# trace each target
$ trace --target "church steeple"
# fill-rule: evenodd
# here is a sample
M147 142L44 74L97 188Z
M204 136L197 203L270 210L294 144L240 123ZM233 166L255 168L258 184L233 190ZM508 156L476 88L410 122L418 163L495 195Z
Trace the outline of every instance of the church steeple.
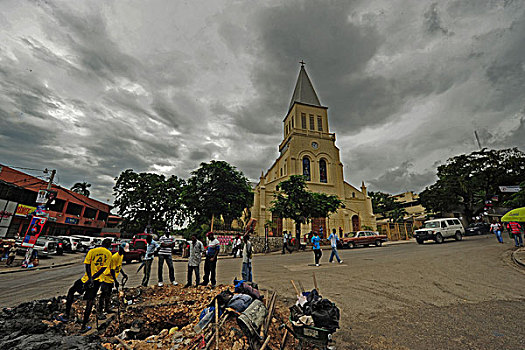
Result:
M301 103L309 105L322 107L318 97L308 76L304 67L304 63L305 62L301 61L301 67L292 98L289 107L289 111L295 102Z

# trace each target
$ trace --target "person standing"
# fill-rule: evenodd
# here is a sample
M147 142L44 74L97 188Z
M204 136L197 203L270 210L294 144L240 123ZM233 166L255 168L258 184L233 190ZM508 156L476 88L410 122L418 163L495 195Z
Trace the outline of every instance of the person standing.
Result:
M129 251L129 245L122 243L118 248L117 252L113 254L107 268L101 276L101 293L98 305L98 318L101 320L107 319L102 312L111 313L115 312L110 307L110 303L113 287L114 285L118 292L119 284L117 278L120 273L122 273L124 283L128 278L127 274L122 269L122 263L125 252Z
M313 244L313 249L315 261L315 266L320 266L320 264L319 264L322 254L321 248L320 245L320 238L317 232L313 232L312 235L311 241Z
M510 230L513 236L514 236L515 246L518 247L523 247L523 237L522 226L517 222L510 222L509 224Z
M283 234L283 243L282 254L285 254L285 248L291 255L292 251L291 248L289 246L290 236L287 231L284 231Z
M335 256L339 264L343 263L343 262L338 255L337 248L337 243L339 240L339 238L336 233L336 229L334 228L332 231L332 232L328 238L330 240L331 246L332 251L329 260L329 262L332 263L333 261L334 256Z
M14 244L10 247L8 257L6 262L6 266L11 266L15 259L17 250L16 246Z
M250 282L252 282L253 277L252 274L252 255L253 251L252 249L252 245L249 239L250 239L250 235L248 233L244 235L244 237L243 258L242 269L242 276L243 280Z
M232 253L234 258L240 256L241 254L241 250L242 242L240 234L237 234L237 237L233 240L233 244Z
M146 254L144 258L144 276L141 285L145 287L148 285L151 271L151 266L153 262L154 256L155 251L158 249L159 245L156 241L154 241L152 235L147 235L146 238L147 245L146 250Z
M172 250L174 246L174 240L169 236L168 232L164 232L164 234L159 238L160 247L158 255L158 286L161 287L163 286L163 266L165 261L167 265L169 272L169 276L170 282L175 286L179 284L175 280L175 275L172 257Z
M200 284L200 278L199 269L204 249L202 242L198 240L194 233L191 237L191 242L189 246L188 270L187 277L187 282L185 288L190 287L192 283L192 279L193 271L195 274L195 288Z
M66 299L66 307L65 314L57 315L57 320L68 323L72 304L73 304L75 293L84 294L84 300L86 300L86 307L84 313L81 329L81 332L85 332L92 328L87 326L94 302L101 283L101 275L104 273L108 266L112 257L111 253L108 249L111 245L111 239L104 239L101 247L94 248L88 251L84 261L84 265L86 271L83 277L75 282L68 292Z
M499 243L504 243L503 240L501 232L502 230L501 224L497 222L493 222L490 227L491 232L495 234L497 238Z
M217 259L220 249L220 244L219 240L215 238L213 232L208 232L207 236L208 238L208 246L206 252L205 262L204 267L204 274L203 281L201 285L206 286L211 280L211 287L214 288L216 284L216 269Z

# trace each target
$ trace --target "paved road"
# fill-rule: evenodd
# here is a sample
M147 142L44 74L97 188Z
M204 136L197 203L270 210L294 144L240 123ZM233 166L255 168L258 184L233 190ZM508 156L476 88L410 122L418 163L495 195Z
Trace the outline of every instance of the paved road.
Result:
M294 294L290 279L301 282L307 289L313 287L312 272L316 273L321 294L335 302L341 310L341 329L335 334L339 349L525 349L524 337L520 334L525 316L525 272L511 263L510 254L513 248L510 242L498 245L492 236L466 237L462 242L449 241L441 245L430 243L422 245L412 243L373 248L362 248L340 251L344 264L327 264L329 252L325 250L320 267L311 266L314 257L311 252L280 255L257 256L254 262L254 277L261 286L275 289L291 303ZM82 274L83 266L78 266L0 276L0 305L6 306L29 300L64 294L71 283ZM240 276L240 259L219 260L218 271L219 283L231 283L234 276ZM141 276L134 273L138 264L123 267L131 276L129 285L139 285ZM185 263L175 263L177 279L181 283L185 277ZM152 273L151 283L157 283L156 274Z

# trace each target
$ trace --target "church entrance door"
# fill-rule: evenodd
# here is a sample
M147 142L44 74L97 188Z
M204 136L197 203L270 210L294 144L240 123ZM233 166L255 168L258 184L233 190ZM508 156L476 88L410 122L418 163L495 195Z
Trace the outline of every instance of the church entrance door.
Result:
M360 221L358 216L357 215L353 215L355 216L352 216L352 231L356 232L360 230Z

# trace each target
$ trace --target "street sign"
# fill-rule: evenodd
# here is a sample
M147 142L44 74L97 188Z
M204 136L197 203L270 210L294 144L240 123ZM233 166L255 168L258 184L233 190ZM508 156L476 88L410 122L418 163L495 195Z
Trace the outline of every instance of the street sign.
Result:
M38 193L36 201L36 203L42 204L40 203L46 203L47 201L47 191L45 190L39 190Z
M520 191L520 186L518 185L514 186L499 186L499 188L501 192L510 193L516 193Z
M20 247L27 248L33 248L47 220L47 218L43 217L39 217L33 216L23 241Z

